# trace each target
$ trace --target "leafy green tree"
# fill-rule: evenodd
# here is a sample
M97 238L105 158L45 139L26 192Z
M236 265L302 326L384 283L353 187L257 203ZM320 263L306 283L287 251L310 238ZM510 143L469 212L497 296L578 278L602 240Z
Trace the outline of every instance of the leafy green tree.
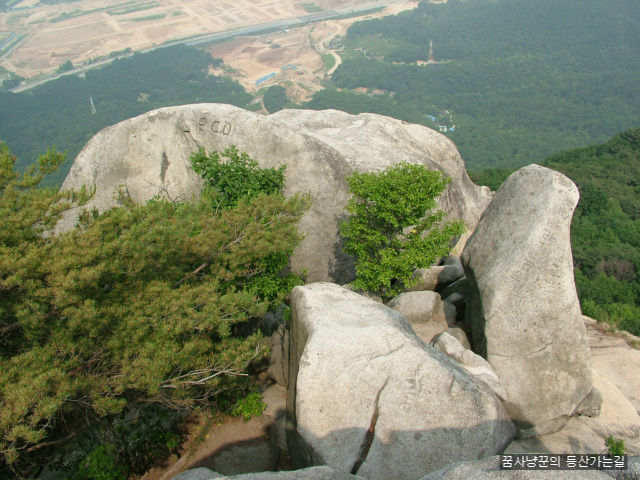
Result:
M428 170L425 166L400 163L378 173L354 173L347 178L353 196L349 201L346 208L351 215L339 228L345 239L344 252L356 256L356 279L351 285L378 294L387 300L413 284L411 279L414 268L428 267L452 248L452 238L463 233L464 227L461 221L445 221L445 212L436 209L436 200L450 181L439 172Z
M27 476L37 454L46 456L52 446L94 424L97 420L122 413L137 403L151 403L182 411L212 405L221 394L244 391L247 365L263 357L266 351L259 347L258 318L281 302L288 291L259 292L253 279L267 277L279 288L290 288L292 277L281 283L282 273L273 269L265 273L265 265L274 265L272 258L287 258L301 239L295 225L308 206L308 198L297 196L285 200L278 192L239 199L234 208L219 209L209 195L192 204L176 204L159 198L139 206L122 197L122 206L101 214L84 212L76 229L59 236L46 235L62 211L87 198L88 193L56 192L36 188L41 179L61 162L63 156L52 150L24 175L13 171L14 160L5 144L0 145L0 213L3 219L0 239L0 451L4 460L0 465L12 477ZM95 465L112 457L106 449L95 453Z

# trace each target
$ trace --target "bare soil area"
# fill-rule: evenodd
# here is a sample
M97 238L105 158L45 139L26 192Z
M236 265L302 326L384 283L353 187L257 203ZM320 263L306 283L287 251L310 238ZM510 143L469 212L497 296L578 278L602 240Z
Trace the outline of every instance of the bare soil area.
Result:
M217 0L192 0L188 2L177 0L138 0L130 1L85 0L46 6L38 5L35 0L23 0L11 10L0 14L0 36L9 35L24 36L23 41L0 58L0 65L26 78L54 72L61 63L70 59L74 65L80 65L92 58L102 57L129 48L136 51L174 40L241 27L262 24L286 18L294 18L307 13L301 5L305 0L236 0L232 2ZM315 3L325 9L339 8L355 4L357 0L322 0Z
M324 21L283 32L255 37L239 38L233 41L211 47L207 50L216 58L221 58L226 64L238 72L234 77L250 92L255 92L262 88L278 84L286 86L289 99L298 102L306 101L317 91L322 89L322 80L327 73L331 74L341 61L339 51L328 50L328 43L338 35L344 36L351 25L363 17L355 17L347 19ZM363 16L374 18L394 14L417 7L418 2L408 2L387 6L383 11ZM323 54L331 54L337 57L335 67L328 71L322 59ZM265 81L258 82L273 73L276 75ZM315 5L323 5L320 1Z

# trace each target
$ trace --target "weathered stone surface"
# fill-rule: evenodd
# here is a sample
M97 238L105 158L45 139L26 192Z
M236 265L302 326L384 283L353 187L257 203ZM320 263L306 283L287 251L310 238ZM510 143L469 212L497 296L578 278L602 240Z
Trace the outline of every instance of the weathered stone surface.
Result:
M417 269L413 272L412 279L417 280L416 284L408 289L408 291L416 291L435 290L439 291L445 288L449 285L464 277L465 273L459 257L453 256L448 256L443 259L442 265L433 266L429 268L423 268Z
M287 405L287 438L294 466L325 464L340 471L355 473L369 479L415 479L450 463L452 459L475 459L499 452L514 434L515 430L497 397L483 384L474 379L447 357L418 339L406 319L394 310L333 284L317 283L293 289L289 387Z
M496 456L492 456L481 460L468 462L459 462L443 469L425 476L420 480L609 480L612 478L605 473L600 471L590 471L560 470L548 471L532 470L510 471L500 470L500 457Z
M395 310L408 320L417 336L423 341L428 344L432 341L433 337L446 330L448 326L444 305L438 293L430 291L421 291L419 292L409 292L403 293L391 300L388 304L389 308Z
M575 454L598 453L605 451L605 439L610 435L617 439L624 440L626 453L640 455L640 417L631 404L609 379L594 369L593 378L595 387L602 393L603 401L600 415L594 418L583 416L572 417L562 430L554 433L540 436L533 438L519 439L512 442L505 453L568 453Z
M183 472L172 480L207 480L217 478L225 478L231 480L354 480L363 479L363 477L343 473L325 466L321 466L286 472L263 472L229 476L223 476L205 468L200 468Z
M287 388L288 384L289 352L289 332L285 325L280 325L276 331L271 336L269 340L269 346L271 353L269 359L269 376L277 383Z
M228 478L230 480L359 480L365 480L360 476L347 474L325 466L309 468L287 472L265 472L248 475L241 475Z
M455 306L449 302L443 301L443 310L446 322L448 327L458 327L457 318L457 310Z
M573 415L582 415L592 417L596 417L600 415L603 401L603 397L600 391L593 387L590 392L576 408Z
M452 304L456 309L456 320L460 323L464 323L464 317L466 305L466 299L462 294L458 293L453 293L445 297L441 294L443 300Z
M444 266L432 266L434 267L417 269L412 273L412 282L417 280L416 284L406 289L410 292L429 291L435 291L438 284L438 278L444 269Z
M94 137L77 157L63 185L65 189L97 184L96 197L88 204L102 211L115 205L113 193L121 184L134 201L141 202L167 190L173 199L188 199L199 194L203 182L190 168L189 156L201 146L208 151L221 150L233 145L252 156L263 167L274 167L287 163L285 195L303 192L311 192L312 206L298 225L308 236L296 250L292 262L293 270L308 269L308 281L327 280L345 283L353 278L353 261L341 253L341 240L338 234L338 222L345 217L344 207L349 197L346 176L355 171L379 171L401 161L423 164L432 169L442 171L453 180L439 203L452 217L463 219L472 230L490 199L489 189L472 184L466 173L463 162L452 142L442 135L422 126L405 124L398 120L372 114L351 115L337 111L286 110L270 116L262 116L230 105L214 104L196 104L159 109L104 129ZM61 223L59 230L72 228L76 217L72 214Z
M505 405L521 436L549 433L560 429L592 387L590 355L574 283L570 236L570 225L573 212L578 200L578 191L574 184L564 175L536 165L531 165L517 171L506 180L485 212L463 252L462 260L471 289L466 311L467 324L471 324L474 350L487 359L496 372L507 395Z
M460 259L458 256L448 256L443 259L443 265L448 268L445 268L439 277L439 283L443 286L454 282L465 276L465 272Z
M223 478L223 476L216 472L204 467L200 467L183 472L173 478L172 480L209 480L219 478Z
M489 363L483 358L467 349L455 338L447 332L444 332L435 338L432 345L437 349L451 358L466 371L485 384L501 399L505 398L505 393L496 374Z
M583 316L587 331L593 367L607 377L631 403L640 414L640 374L640 350L632 348L626 341L624 337L618 334L614 335L606 334L599 330L596 320Z
M440 291L441 297L445 299L454 294L460 294L466 299L469 294L469 283L466 278L466 275L458 280L444 288L444 289Z
M453 337L466 349L471 349L470 343L466 333L462 328L456 327L451 327L444 331Z

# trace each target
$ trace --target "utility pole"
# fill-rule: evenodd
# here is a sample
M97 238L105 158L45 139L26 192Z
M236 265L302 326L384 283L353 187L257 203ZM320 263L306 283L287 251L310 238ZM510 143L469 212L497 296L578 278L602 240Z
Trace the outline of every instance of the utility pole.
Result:
M92 98L90 95L90 101L92 112L92 113L94 116L97 112Z

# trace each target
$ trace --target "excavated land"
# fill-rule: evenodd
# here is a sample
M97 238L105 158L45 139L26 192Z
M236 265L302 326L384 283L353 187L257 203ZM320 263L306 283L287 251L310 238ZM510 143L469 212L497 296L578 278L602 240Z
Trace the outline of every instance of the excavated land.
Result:
M286 86L288 98L296 102L306 101L317 91L322 89L322 81L325 75L331 73L341 63L340 50L331 50L327 45L338 36L344 36L349 27L356 21L362 20L362 16L339 20L329 20L273 34L251 37L242 37L207 49L213 57L222 59L226 65L233 69L232 76L250 92L255 92L262 88L277 84ZM368 18L375 18L398 13L417 6L417 1L390 5L380 12L362 14ZM327 69L321 56L329 54L334 57L334 68ZM258 84L258 81L272 74L276 75ZM219 70L212 73L230 73Z
M204 0L122 0L118 1L94 0L84 0L53 5L38 5L35 0L25 0L13 5L11 11L0 13L0 43L11 35L22 40L2 55L0 65L17 74L27 78L56 71L60 63L70 60L74 65L79 65L91 59L108 56L128 48L137 51L175 40L242 27L264 24L278 20L297 17L307 14L301 3L309 3L302 0L236 0L232 2ZM355 4L355 0L320 0L314 4L323 9L341 8Z
M239 0L231 2L204 0L124 0L116 2L103 0L86 0L54 5L39 5L36 0L23 0L8 12L0 13L0 42L13 39L0 50L0 66L25 78L55 73L60 64L70 60L77 67L96 59L107 58L129 49L135 52L177 40L239 28L266 24L278 20L297 17L308 14L302 4L309 5L305 0ZM292 101L304 101L322 88L321 81L326 73L331 73L341 61L339 51L329 50L326 45L337 35L344 35L351 24L363 17L318 22L302 27L257 37L241 37L208 49L214 57L223 59L228 68L222 74L234 76L249 92L274 84L284 84ZM382 11L363 15L370 19L416 7L416 1L389 5ZM318 0L313 4L323 10L348 7L360 3L355 0ZM330 70L322 59L322 55L333 55L334 68ZM273 73L268 81L257 84L258 80Z

